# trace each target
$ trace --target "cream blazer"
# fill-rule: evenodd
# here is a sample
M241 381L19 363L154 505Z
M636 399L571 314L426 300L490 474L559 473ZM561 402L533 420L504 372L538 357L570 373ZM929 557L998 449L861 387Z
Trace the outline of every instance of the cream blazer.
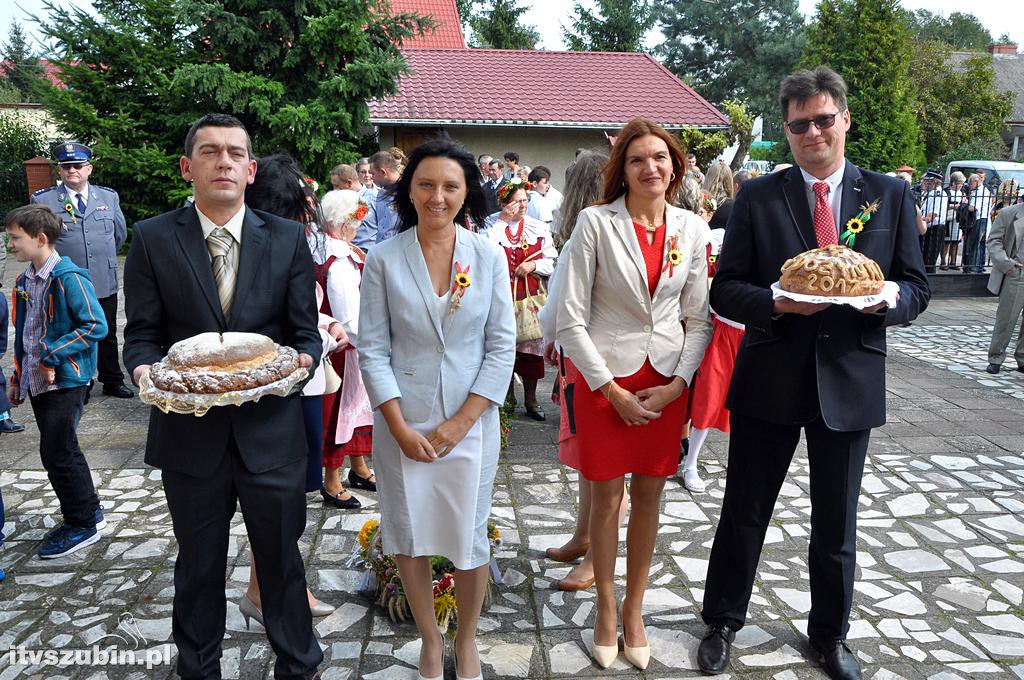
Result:
M636 373L648 358L655 369L664 376L680 376L689 386L713 334L708 305L706 226L695 214L670 205L666 206L666 235L661 267L666 267L670 243L674 236L681 260L671 271L663 270L653 296L649 294L644 258L623 197L608 205L593 206L581 212L569 243L560 258L559 268L565 267L564 287L558 304L556 339L593 390L614 379Z

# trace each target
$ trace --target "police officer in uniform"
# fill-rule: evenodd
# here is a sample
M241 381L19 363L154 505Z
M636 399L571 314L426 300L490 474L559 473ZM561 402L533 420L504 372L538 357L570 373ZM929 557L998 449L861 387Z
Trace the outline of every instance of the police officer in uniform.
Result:
M46 205L62 220L64 230L55 246L60 256L69 257L77 266L88 269L110 331L98 346L98 378L102 385L103 394L120 398L131 398L135 393L124 384L124 377L120 367L116 332L118 296L117 253L126 238L126 220L120 208L117 193L111 189L90 184L88 180L92 170L92 153L90 148L77 142L64 142L56 145L53 150L60 177L58 185L34 192L30 202Z

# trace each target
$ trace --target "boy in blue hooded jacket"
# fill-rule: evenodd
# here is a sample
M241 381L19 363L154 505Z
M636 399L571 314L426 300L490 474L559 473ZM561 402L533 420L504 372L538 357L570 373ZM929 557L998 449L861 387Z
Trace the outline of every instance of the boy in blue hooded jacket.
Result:
M88 273L57 253L53 246L61 232L61 222L47 206L26 205L7 213L5 221L10 249L18 261L30 263L26 271L17 278L12 296L15 331L14 351L15 371L9 382L9 398L16 405L29 398L40 434L40 457L60 505L64 521L46 536L38 552L40 558L47 559L68 555L99 540L97 524L103 520L88 464L78 444L76 429L83 411L85 393L96 370L98 341L107 335L107 325Z

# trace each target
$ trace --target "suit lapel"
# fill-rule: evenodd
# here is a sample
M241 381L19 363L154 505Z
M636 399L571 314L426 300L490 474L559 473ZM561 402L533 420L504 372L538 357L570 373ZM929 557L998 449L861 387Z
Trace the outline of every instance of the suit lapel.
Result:
M817 238L815 234L802 174L799 167L795 165L788 170L784 179L783 192L791 218L805 249L809 250L817 246Z
M646 267L632 221L625 204L625 198L623 195L608 207L614 212L612 222L616 233L640 274L645 292L649 289L647 277Z
M264 228L264 221L253 211L246 207L242 227L242 241L239 256L239 267L235 283L235 291L233 301L231 305L231 316L229 321L233 322L237 320L240 310L244 310L244 302L247 294L251 289L257 270L265 260L265 253L268 241L268 237ZM228 327L234 327L236 323L230 323Z
M458 262L463 270L465 271L467 267L471 267L470 276L471 285L463 291L468 295L472 295L472 283L473 277L480 275L480 270L473 258L473 250L467 242L463 229L457 227L456 236L456 241L453 258L453 266L452 279L454 279L454 263ZM442 339L447 335L454 319L457 314L447 313L444 317L442 333Z
M226 324L217 291L209 255L195 208L189 208L182 211L176 231L176 236L185 258L192 270L202 291L222 330L226 329Z
M406 261L413 280L420 293L439 339L443 339L443 335L436 301L437 297L432 287L428 270L414 229L404 252Z
M872 198L864 195L864 182L863 177L858 167L849 162L846 162L842 184L842 192L840 212L840 221L837 225L838 235L841 236L845 230L846 223L860 212L859 206L870 202ZM854 239L854 249L859 251L861 249L857 246L859 239ZM864 229L870 229L873 223L869 220ZM839 244L843 244L841 239Z
M99 200L98 196L90 185L87 197L88 202L86 208L83 218L89 216L96 210Z
M672 238L677 236L677 249L682 245L681 241L683 236L682 229L684 217L684 213L676 209L672 206L667 206L666 210L667 218L664 245L659 267L663 269L667 260L667 254L669 251ZM657 283L652 300L657 297L663 287L669 283L670 274L666 271L662 271ZM682 267L684 263L681 263L673 269L678 269ZM643 271L646 273L646 263ZM680 272L673 272L674 276Z

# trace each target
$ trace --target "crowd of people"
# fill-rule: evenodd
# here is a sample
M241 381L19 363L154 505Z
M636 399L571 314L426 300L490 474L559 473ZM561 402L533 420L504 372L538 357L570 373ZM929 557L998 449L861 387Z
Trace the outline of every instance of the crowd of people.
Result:
M333 189L319 198L296 161L282 154L256 159L244 124L228 114L208 114L191 125L179 169L194 190L191 204L135 225L125 266L124 363L136 386L173 343L210 331L258 332L294 349L312 376L299 394L213 409L201 417L151 410L145 462L159 469L178 547L172 629L181 677L218 677L226 609L224 581L231 518L240 504L252 554L248 589L237 603L245 621L261 621L276 654L275 678L318 678L323 657L311 620L334 610L308 590L298 543L305 528L306 493L317 493L332 508L359 508L353 489L378 494L383 550L395 559L421 641L418 678L442 678L448 644L436 626L430 557L441 554L455 565L457 629L451 646L457 679L483 678L476 637L490 559L487 525L500 448L499 408L518 406L513 373L522 381L525 417L546 420L536 389L546 370L555 370L559 462L579 472L579 510L573 536L546 557L574 565L558 589L597 589L591 655L605 669L619 655L643 670L652 656L642 616L666 479L682 470L683 484L696 494L705 489L696 464L710 429L730 432L723 508L712 549L701 615L707 626L696 654L701 671L725 672L736 632L744 625L765 532L801 433L806 435L811 481L808 636L831 678L860 678L859 664L846 642L853 596L857 502L870 432L885 422L885 328L914 320L930 300L919 226L948 221L950 205L925 193L921 215L909 184L856 166L845 159L845 135L851 124L845 81L823 66L794 73L781 84L779 103L795 165L758 179L713 162L704 174L674 136L647 119L632 119L603 151L580 150L559 193L546 166L524 167L516 153L476 156L446 137L426 142L409 151L386 150L332 170ZM95 365L108 331L107 291L59 243L88 210L58 186L59 205L19 207L4 220L14 256L28 265L15 288L15 374L8 383L14 404L28 396L40 431L43 460L64 521L42 542L40 558L70 554L98 540L104 519L75 432L94 373L114 393L117 376ZM786 259L811 248L837 244L842 226L865 198L878 201L878 211L855 242L901 290L897 304L860 309L775 298L770 289ZM1021 279L1020 234L1011 240L1016 207L996 219L993 264L1016 285ZM626 592L617 599L614 572L622 522L626 522ZM970 196L961 194L976 223L993 215Z

